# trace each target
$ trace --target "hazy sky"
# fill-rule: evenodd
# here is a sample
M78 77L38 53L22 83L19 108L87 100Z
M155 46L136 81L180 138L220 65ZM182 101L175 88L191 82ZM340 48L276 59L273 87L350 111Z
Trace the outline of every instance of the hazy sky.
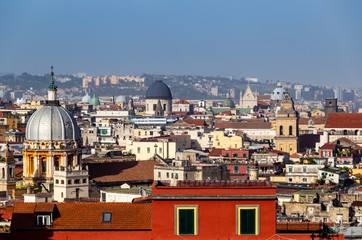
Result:
M0 72L15 72L44 73L49 71L49 66L54 64L56 73L70 73L85 72L89 75L133 74L152 73L210 75L231 75L237 77L256 77L263 81L268 80L277 80L306 83L362 87L362 0L308 0L298 1L286 0L212 1L184 0L180 1L170 0L165 1L149 0L140 1L134 0L123 1L119 0L85 1L75 0L0 0Z

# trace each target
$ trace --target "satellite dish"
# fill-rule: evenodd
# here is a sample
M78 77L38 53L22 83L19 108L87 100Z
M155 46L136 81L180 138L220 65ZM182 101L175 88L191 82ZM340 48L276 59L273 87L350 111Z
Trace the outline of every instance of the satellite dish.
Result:
M146 192L142 187L139 189L139 193L141 196L143 198L147 196Z

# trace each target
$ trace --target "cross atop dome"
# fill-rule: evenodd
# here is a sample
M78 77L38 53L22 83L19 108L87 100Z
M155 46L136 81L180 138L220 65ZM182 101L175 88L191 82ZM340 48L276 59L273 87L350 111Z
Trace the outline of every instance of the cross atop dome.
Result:
M56 101L56 97L57 87L54 82L54 77L53 66L51 66L51 71L50 76L51 74L51 80L50 84L48 88L48 103L50 102L54 102Z
M50 72L51 78L51 82L48 88L48 90L53 91L57 91L57 87L54 82L54 77L53 66L51 66L51 74Z

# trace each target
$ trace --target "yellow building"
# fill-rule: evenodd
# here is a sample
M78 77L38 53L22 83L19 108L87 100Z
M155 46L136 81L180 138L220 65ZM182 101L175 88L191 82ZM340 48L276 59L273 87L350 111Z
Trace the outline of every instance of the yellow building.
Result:
M241 135L229 136L222 131L214 131L214 140L213 147L216 148L242 148L243 146L243 138Z
M298 152L298 113L294 107L294 103L291 97L288 92L284 94L283 99L280 103L280 108L277 113L276 122L276 130L275 145L276 149L281 151L288 152L290 155L294 153Z

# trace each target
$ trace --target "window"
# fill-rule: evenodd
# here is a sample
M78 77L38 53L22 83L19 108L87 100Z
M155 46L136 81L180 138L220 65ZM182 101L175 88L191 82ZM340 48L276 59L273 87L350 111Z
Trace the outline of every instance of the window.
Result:
M80 179L75 179L74 182L74 184L80 184Z
M37 218L37 226L50 226L51 224L51 220L50 215L38 215Z
M65 193L61 192L61 198L63 198L64 194Z
M150 148L147 148L147 153L150 153Z
M174 178L174 173L171 173L171 178Z
M103 213L102 217L102 221L103 223L107 222L111 222L111 218L112 214L110 213Z
M178 179L178 173L175 173L175 179Z
M292 167L289 167L289 172L292 172Z
M305 172L306 174L307 170L304 166L303 171L304 174Z
M140 147L137 148L137 153L140 153Z
M247 154L245 153L243 153L243 158L246 158L247 156Z
M159 153L162 154L162 148L159 148Z
M83 183L86 183L88 181L85 179L83 179Z
M71 184L71 180L68 180L68 184Z
M283 126L280 126L280 134L278 135L283 135Z
M227 153L226 152L225 157L229 157L229 153Z
M234 173L239 173L239 167L238 166L234 166Z
M59 179L56 179L55 182L57 184L59 184Z
M198 206L196 205L176 205L175 208L175 235L198 235Z
M158 178L161 178L161 172L158 172Z
M233 155L234 158L237 158L238 156L237 152L236 154L235 152Z
M293 127L291 126L289 126L289 135L293 135Z
M89 129L89 134L93 134L94 133L93 129Z
M237 235L259 235L259 205L237 205L236 208L237 224L236 228L237 232Z
M166 176L168 179L169 177L169 173L167 171Z
M42 160L42 173L46 173L47 163L46 162L46 158L42 158L41 162Z
M64 184L64 180L61 180L61 184Z

